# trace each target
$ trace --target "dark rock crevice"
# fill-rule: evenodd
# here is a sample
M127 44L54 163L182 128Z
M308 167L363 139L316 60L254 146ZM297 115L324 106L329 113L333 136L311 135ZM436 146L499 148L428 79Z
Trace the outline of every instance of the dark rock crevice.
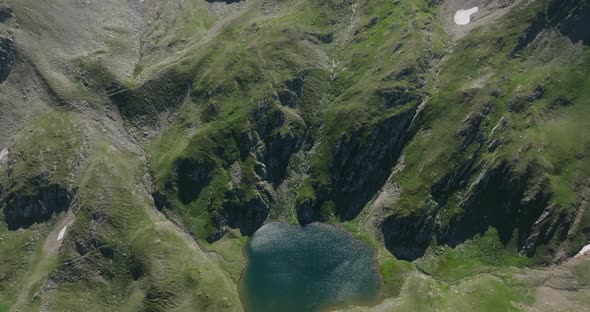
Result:
M5 4L0 4L0 23L4 23L13 18L14 16L12 8L8 6Z
M306 124L294 116L287 116L282 107L271 100L266 99L261 101L257 107L250 112L244 126L236 126L212 135L216 138L205 142L195 140L192 145L206 144L208 148L198 148L198 153L191 149L185 157L178 159L163 185L163 191L156 190L151 194L158 210L173 209L182 209L176 204L189 205L203 196L211 196L206 201L204 209L212 216L206 239L211 242L221 239L229 228L239 229L243 236L251 235L262 226L275 202L273 187L280 185L285 178L289 161L292 155L300 149L306 132ZM214 185L215 191L202 194L204 189L211 185L212 181L228 169L232 181L226 186Z
M46 185L40 181L35 181L36 188L35 192L29 194L21 191L11 192L6 194L2 194L0 204L2 208L6 224L10 230L16 230L22 228L27 228L36 223L42 223L47 221L57 214L66 211L70 208L76 191L55 183Z
M336 144L332 173L333 196L336 207L336 212L342 220L350 220L354 218L377 190L385 181L390 173L382 168L392 168L400 154L408 128L415 113L415 108L387 119L375 127L364 140L358 141L351 137L344 137Z
M109 85L105 86L105 92L111 99L118 108L122 116L134 126L140 129L157 129L159 126L159 113L170 111L180 106L189 96L192 84L192 80L188 78L183 74L173 69L159 75L136 88L128 89L118 82L114 82Z
M586 0L555 0L551 1L547 10L548 20L548 25L555 27L563 34L569 38L572 42L576 43L581 41L586 45L590 45L590 1Z
M11 31L5 32L3 29L1 34L0 32L0 84L6 81L14 65L15 61L15 54L14 39ZM5 4L0 4L0 24L5 24L9 22L14 19L14 15L12 9Z
M249 123L252 125L248 132L243 134L240 143L240 153L243 157L252 154L254 154L259 162L264 165L264 172L261 177L262 179L270 182L275 186L279 185L285 178L289 160L293 154L300 150L307 131L307 127L303 120L289 120L284 111L274 105L266 104L255 110L249 115Z
M350 220L356 217L373 195L385 182L390 172L386 168L392 168L399 157L403 147L412 134L409 130L417 109L417 104L407 109L384 119L369 129L365 128L359 128L352 133L341 137L337 142L334 151L334 156L330 172L332 192L322 196L321 190L316 190L322 199L329 199L333 201L335 206L335 214L342 220ZM322 200L317 200L315 209L319 209ZM298 214L307 211L298 206Z
M306 77L305 73L301 73L298 77L285 81L284 89L277 92L278 99L280 103L284 106L292 107L296 107L298 104L302 95L303 90L305 83L305 77Z
M207 186L212 179L211 174L214 164L205 161L190 159L179 159L177 162L175 171L173 175L175 177L178 195L179 198L183 204L188 204L196 200L200 194L203 188Z
M520 250L531 233L533 225L539 218L548 204L550 194L545 193L542 186L545 182L540 174L535 172L535 168L530 168L523 174L517 174L507 163L503 163L497 167L485 173L481 179L473 186L461 205L464 211L463 215L451 225L447 233L443 232L439 233L439 242L444 243L454 247L477 234L484 234L491 227L496 228L501 242L506 245L513 239L513 235L517 232L517 245Z
M14 45L14 40L10 37L0 37L0 83L6 81L14 65L15 60Z
M376 92L380 95L384 108L387 109L399 107L411 102L421 102L423 97L418 91L410 89L404 86L397 86L392 88L379 90Z
M476 164L478 158L477 155L478 149L456 169L444 176L431 187L431 194L439 205L443 205L447 203L448 198L461 188L465 187L468 180L479 168Z
M298 223L303 225L312 223L315 220L319 220L321 216L319 214L319 209L317 209L318 201L314 198L306 198L300 202L296 207Z
M581 42L585 45L590 45L590 1L586 0L552 0L548 2L546 11L538 13L531 22L531 24L524 33L520 37L516 45L510 54L511 57L514 57L531 43L543 32L547 29L555 29L575 43Z
M269 214L271 205L275 202L271 195L261 189L257 195L248 200L244 200L237 202L228 202L223 208L224 216L227 220L228 226L232 228L239 228L242 235L245 236L251 236L261 227Z
M396 258L411 261L413 261L423 256L431 243L435 229L435 215L432 210L433 207L426 206L420 211L416 213L408 215L399 215L395 214L385 218L381 225L382 232L385 246Z
M520 36L516 45L510 53L510 57L515 57L525 48L532 42L536 39L539 34L545 29L546 21L546 16L544 12L539 12L533 20L532 19L531 25L527 29L524 34Z
M502 244L506 246L514 242L518 250L531 258L535 253L536 247L551 241L564 217L553 213L556 209L548 204L552 194L546 192L548 183L542 172L533 166L529 167L525 172L515 172L511 165L505 162L486 170L469 186L466 182L478 170L473 170L473 156L455 171L447 175L431 188L433 197L437 202L430 201L422 210L410 215L392 215L386 218L382 224L382 231L387 249L399 258L413 261L421 257L436 237L436 243L454 247L478 235L483 235L491 228L495 228ZM458 192L460 212L444 222L440 222L439 215L448 203L448 198Z

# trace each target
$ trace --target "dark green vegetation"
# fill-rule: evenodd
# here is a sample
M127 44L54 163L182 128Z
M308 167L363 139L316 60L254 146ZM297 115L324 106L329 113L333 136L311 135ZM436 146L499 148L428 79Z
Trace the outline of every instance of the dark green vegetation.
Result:
M590 241L589 183L590 93L590 4L588 0L478 1L448 0L359 0L139 1L9 0L0 3L0 311L133 311L242 310L236 286L245 263L240 249L246 238L270 220L306 224L317 220L341 226L377 249L386 299L372 310L486 310L588 310L587 258L569 259ZM481 6L470 26L453 25L454 10ZM65 239L56 240L65 225ZM555 264L554 272L543 269Z

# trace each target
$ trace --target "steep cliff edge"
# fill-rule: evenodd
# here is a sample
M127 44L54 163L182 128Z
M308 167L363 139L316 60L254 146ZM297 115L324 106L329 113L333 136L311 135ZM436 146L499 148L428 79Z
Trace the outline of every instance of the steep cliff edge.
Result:
M35 223L40 223L48 220L55 215L68 210L72 202L74 195L74 191L66 189L57 184L53 184L45 187L41 187L38 193L34 195L30 195L12 194L8 194L4 196L2 202L5 202L3 212L5 220L9 229L14 230L28 227ZM40 182L32 182L31 185L33 185Z
M12 32L10 28L14 23L14 15L11 8L7 5L3 3L0 3L0 83L4 82L7 79L14 64L15 55L14 54L14 37Z
M588 106L590 95L589 5L587 0L487 0L409 1L361 0L135 1L17 0L0 2L0 264L0 310L99 310L186 311L197 307L210 311L242 311L237 285L245 260L241 249L246 239L267 222L309 223L324 222L340 226L376 249L383 283L383 303L369 309L415 311L443 309L493 311L542 306L544 291L563 293L554 285L570 285L563 307L583 311L588 287L585 258L570 259L590 242L590 212L587 208L590 184ZM458 10L480 7L465 26L452 19Z
M422 257L432 244L455 246L484 235L493 227L500 244L541 262L561 261L564 257L562 246L570 245L572 224L579 214L578 195L584 188L586 171L572 177L567 171L582 164L586 148L584 144L567 143L552 145L547 134L559 125L571 130L585 128L575 119L562 119L571 112L585 111L581 94L573 90L587 79L583 73L589 64L579 45L587 28L577 25L575 34L567 31L567 26L584 21L588 3L584 1L572 1L562 4L538 2L519 7L502 19L502 23L472 35L458 43L459 49L469 49L457 55L467 57L472 52L487 61L459 61L450 56L447 66L463 73L473 72L458 82L445 81L444 68L439 77L440 85L447 88L430 99L431 106L426 108L423 127L405 152L405 169L396 175L403 191L396 212L384 220L381 227L386 246L397 257L412 260ZM556 29L568 40L559 44L562 50L574 53L565 66L581 66L582 70L569 73L558 65L562 60L558 51L548 43L555 35ZM519 82L509 76L514 57L525 64L539 64L540 58L546 62L539 71L540 77L527 68L517 71ZM483 40L495 40L498 51L470 49ZM420 154L429 149L435 151L446 143L446 151L427 157L427 162L419 160ZM580 233L577 247L568 250L569 257L589 239ZM528 9L524 24L516 21L516 14ZM447 135L436 134L436 128L445 127ZM447 121L436 120L435 115L445 114ZM512 35L499 37L493 31ZM564 132L551 138L570 136ZM488 72L489 66L495 66L495 72ZM540 72L553 72L553 77ZM463 110L455 105L466 105ZM541 256L535 253L541 248Z

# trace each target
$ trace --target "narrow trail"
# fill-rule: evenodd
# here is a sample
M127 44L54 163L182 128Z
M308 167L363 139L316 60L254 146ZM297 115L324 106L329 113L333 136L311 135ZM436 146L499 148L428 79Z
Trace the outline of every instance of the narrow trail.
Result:
M150 67L157 68L165 68L174 64L178 64L182 60L199 48L204 46L216 38L221 34L226 27L240 18L250 10L250 8L257 2L253 1L245 6L242 10L235 14L222 18L214 23L209 29L208 27L206 34L197 40L187 45L172 58L166 59L158 63L150 65ZM144 81L150 80L151 74Z
M151 199L151 190L155 189L149 169L149 164L146 151L143 147L127 128L123 119L119 112L111 112L117 114L111 117L113 124L110 128L118 138L116 140L122 148L124 147L131 152L137 154L137 159L141 162L141 166L145 171L140 173L144 176L149 176L149 179L143 179L140 191L144 197ZM167 218L164 214L156 209L155 204L150 205L144 205L147 214L158 230L172 232L184 240L185 243L193 249L206 256L213 255L218 259L226 263L245 265L245 261L230 260L226 258L220 253L214 250L209 250L200 245L198 241L187 231L180 225Z
M31 303L30 300L33 296L31 296L36 286L41 286L41 282L46 279L57 266L57 262L59 254L59 250L65 239L58 240L58 236L64 227L68 227L72 225L75 219L74 207L76 202L75 200L66 214L65 218L56 224L52 231L46 237L41 251L34 253L31 268L26 275L23 281L23 285L18 294L16 302L12 306L9 311L12 312L18 312ZM64 235L67 236L67 230Z

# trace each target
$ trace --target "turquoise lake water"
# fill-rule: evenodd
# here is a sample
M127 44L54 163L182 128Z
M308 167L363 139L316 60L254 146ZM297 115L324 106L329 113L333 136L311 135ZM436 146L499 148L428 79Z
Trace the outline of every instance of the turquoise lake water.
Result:
M316 223L303 227L279 223L271 223L264 226L253 235L245 247L245 251L248 263L240 283L241 294L245 309L250 312L291 311L303 312L310 311L320 311L335 307L342 307L349 304L368 305L375 303L380 294L381 282L373 250L358 240L354 240L351 234L341 229L326 224Z

